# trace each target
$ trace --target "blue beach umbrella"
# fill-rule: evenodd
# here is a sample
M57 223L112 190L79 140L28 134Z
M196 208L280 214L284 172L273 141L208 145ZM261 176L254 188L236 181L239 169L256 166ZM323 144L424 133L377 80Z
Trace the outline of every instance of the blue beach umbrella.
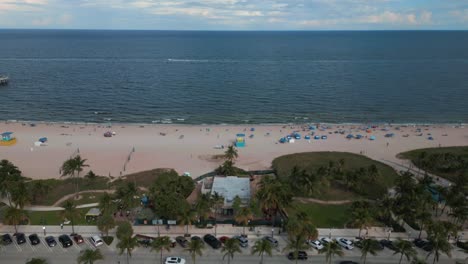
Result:
M310 140L311 137L308 135L307 134L304 138L307 140Z
M369 139L371 140L375 140L377 138L374 136L370 136Z
M345 137L348 139L351 139L355 137L351 134L349 134Z

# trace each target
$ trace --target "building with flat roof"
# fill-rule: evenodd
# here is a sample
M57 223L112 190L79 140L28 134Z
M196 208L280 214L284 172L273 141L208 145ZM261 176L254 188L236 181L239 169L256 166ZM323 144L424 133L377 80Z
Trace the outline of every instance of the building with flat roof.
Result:
M211 179L206 179L203 183L202 192L214 194L215 192L224 197L224 209L232 208L232 204L236 195L241 199L242 205L247 205L250 201L251 196L250 187L250 180L248 177L226 176L216 176Z

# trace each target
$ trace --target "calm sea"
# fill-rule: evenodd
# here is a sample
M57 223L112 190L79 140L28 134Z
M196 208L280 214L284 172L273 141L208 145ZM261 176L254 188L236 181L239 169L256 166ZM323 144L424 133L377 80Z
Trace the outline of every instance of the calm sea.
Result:
M210 123L246 123L329 122L337 123L360 122L447 123L468 122L468 31L292 32L195 32L173 31L90 31L68 30L0 30L0 74L9 74L11 81L8 86L0 86L0 120L12 120L100 122L181 123L193 124Z

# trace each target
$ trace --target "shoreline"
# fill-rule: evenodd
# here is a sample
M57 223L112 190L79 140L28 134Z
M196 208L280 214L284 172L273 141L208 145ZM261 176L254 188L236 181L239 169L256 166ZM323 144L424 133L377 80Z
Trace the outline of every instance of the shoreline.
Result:
M9 147L0 146L0 159L8 159L22 170L25 177L36 179L59 178L61 166L66 159L79 152L90 166L83 171L82 176L90 169L98 175L117 177L137 172L158 168L174 168L180 175L188 171L193 178L214 170L222 162L212 159L213 155L223 154L225 150L217 148L222 145L226 146L233 143L238 133L245 134L246 148L239 148L239 157L235 165L246 170L260 170L269 169L274 158L284 155L303 152L338 151L362 154L374 160L386 160L402 163L396 156L398 153L414 149L444 146L468 146L468 128L462 125L446 124L427 125L330 124L321 123L320 128L315 130L316 135L327 135L327 140L305 140L304 136L312 132L307 124L253 124L231 125L148 124L98 123L76 124L72 123L32 122L0 122L0 133L10 131L17 139L17 144ZM298 130L303 138L293 143L280 144L279 139ZM47 147L36 145L38 138L48 137ZM347 133L362 134L362 139L346 139ZM103 137L106 131L117 132L113 137ZM393 138L385 138L386 133L395 133ZM368 132L362 129L377 125ZM375 140L365 139L370 135L375 136ZM344 134L337 133L338 130L345 131Z

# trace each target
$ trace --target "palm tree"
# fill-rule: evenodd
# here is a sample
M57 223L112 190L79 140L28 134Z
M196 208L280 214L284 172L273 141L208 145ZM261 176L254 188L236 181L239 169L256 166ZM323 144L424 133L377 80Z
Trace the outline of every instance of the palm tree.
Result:
M279 211L290 204L292 200L292 194L289 188L289 185L284 184L270 177L263 177L259 184L260 187L256 195L262 206L263 210L268 212L271 216L272 220L272 226L274 223L275 217Z
M226 150L224 155L226 160L233 162L238 156L238 154L237 150L234 145L229 145L231 146L228 146L227 150Z
M77 259L78 264L92 264L97 261L99 260L103 260L104 258L99 249L91 250L93 249L87 249L83 251L82 251L78 258Z
M224 197L216 192L215 191L213 195L211 195L211 200L212 198L211 204L214 209L215 225L215 235L214 233L215 237L217 233L217 214L219 210L219 209L224 203Z
M413 248L412 243L409 241L398 239L394 244L395 247L394 252L395 250L394 255L397 254L401 254L400 261L399 259L399 264L401 264L404 255L408 261L412 258L413 258L417 255L417 251Z
M108 238L109 235L109 230L114 228L116 225L115 221L113 217L110 213L106 211L103 215L98 218L97 223L96 223L98 228L101 232L105 233Z
M74 202L70 200L67 200L64 204L63 206L64 210L60 212L62 218L70 220L72 225L72 232L74 235L74 220L79 218L80 216L81 218L81 211L78 210Z
M351 213L351 225L358 226L359 228L359 238L361 235L362 228L363 228L369 225L372 221L373 220L369 210L370 206L368 202L364 202L359 201L355 202L354 202L351 208L352 212Z
M204 221L206 217L208 217L210 211L211 205L211 197L210 193L206 193L199 196L195 204L195 212L196 210L198 216L201 221Z
M427 256L427 258L432 254L434 254L433 263L434 263L438 262L440 255L440 253L444 253L448 255L450 258L451 254L451 246L447 239L448 233L448 231L443 224L444 223L436 222L429 226L428 233L428 239L430 243L431 243L433 247L432 249Z
M10 191L11 199L11 200L16 208L18 208L23 209L25 205L29 203L31 196L30 197L30 192L23 181L17 181L12 184Z
M129 257L131 257L132 253L133 250L138 246L138 242L136 237L127 236L122 238L121 238L119 242L117 243L117 247L119 250L119 255L122 255L125 251L126 255L127 264L129 263Z
M26 216L25 211L19 208L8 206L6 210L5 211L4 218L5 223L10 225L14 225L15 230L16 234L18 232L17 227L25 217Z
M243 233L245 236L245 228L247 224L248 224L250 219L252 219L253 215L252 211L250 207L242 207L236 212L235 217L235 221L238 223L242 224L243 228Z
M288 238L287 245L283 250L284 251L288 250L292 250L295 259L295 263L297 264L299 251L309 249L309 247L307 243L306 245L306 240L303 233L295 236L291 236Z
M189 226L195 218L195 212L191 210L187 210L189 211L185 211L181 212L181 214L179 220L179 224L181 225L185 225L186 227L186 234L189 234L188 230L189 228Z
M30 259L30 260L25 263L27 264L48 264L48 261L46 259L42 258L34 258Z
M239 240L234 238L230 238L226 240L223 247L221 251L222 253L224 252L225 253L223 256L223 261L227 256L228 264L230 264L230 260L234 258L234 254L237 252L237 253L241 253L242 252L239 245Z
M272 246L270 242L264 239L259 239L261 240L257 240L252 248L251 254L253 255L259 253L257 254L261 257L260 261L260 264L263 264L263 258L265 253L271 257L272 255Z
M369 254L369 253L374 256L377 255L377 251L379 248L379 242L375 240L371 239L364 239L362 242L362 246L361 250L362 254L361 258L363 259L364 263L365 264L366 262L367 254Z
M205 245L201 240L191 240L188 244L188 248L185 250L188 251L190 253L192 260L194 264L196 263L196 256L202 256L203 252L201 251L204 249Z
M161 236L163 237L159 237L155 238L151 244L151 251L161 252L160 253L160 263L162 264L163 262L163 251L166 250L164 251L170 252L172 242L168 236Z
M319 254L323 254L324 253L326 257L326 262L329 264L331 264L332 258L332 257L336 255L341 257L344 255L343 251L341 247L337 242L333 241L324 245L324 247L318 251Z
M90 166L84 163L88 160L82 159L80 155L78 155L73 158L71 158L65 161L62 166L61 170L62 172L62 176L68 176L75 180L75 193L78 193L78 182L77 180L79 177L80 172L82 172L84 167L88 167Z
M132 182L128 182L127 184L119 187L116 191L115 196L119 199L120 199L122 204L121 204L124 209L128 209L133 207L137 204L138 200L139 199L135 199L139 192L137 186Z
M102 214L106 214L107 212L111 214L114 213L115 209L116 209L116 205L113 201L113 198L109 193L105 192L102 195L99 200L98 207L100 210Z

